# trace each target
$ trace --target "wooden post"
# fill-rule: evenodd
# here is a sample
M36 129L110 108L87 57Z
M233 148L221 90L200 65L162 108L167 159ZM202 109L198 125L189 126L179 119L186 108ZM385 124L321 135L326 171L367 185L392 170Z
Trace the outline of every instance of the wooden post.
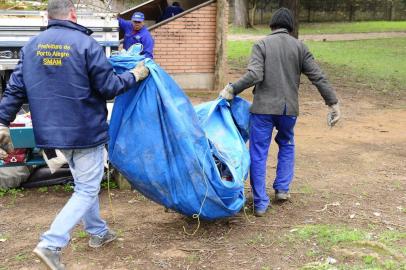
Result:
M228 4L227 0L217 0L216 26L216 43L215 54L214 87L214 91L220 91L225 84L225 75L227 70L226 49L227 34L228 22Z

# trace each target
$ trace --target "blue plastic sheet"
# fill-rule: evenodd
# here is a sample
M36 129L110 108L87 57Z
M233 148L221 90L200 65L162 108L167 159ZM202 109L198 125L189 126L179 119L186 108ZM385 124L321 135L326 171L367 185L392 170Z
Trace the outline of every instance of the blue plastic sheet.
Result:
M133 187L149 199L188 216L198 215L203 219L214 219L231 216L239 212L245 203L244 186L249 167L249 154L245 144L248 128L249 103L237 97L231 107L225 100L221 99L202 104L194 108L188 98L172 78L152 60L146 58L145 63L151 74L135 87L122 95L116 98L110 124L109 158L114 167L128 179ZM144 57L128 55L111 56L111 62L118 73L132 68ZM231 176L228 181L222 179L222 175Z

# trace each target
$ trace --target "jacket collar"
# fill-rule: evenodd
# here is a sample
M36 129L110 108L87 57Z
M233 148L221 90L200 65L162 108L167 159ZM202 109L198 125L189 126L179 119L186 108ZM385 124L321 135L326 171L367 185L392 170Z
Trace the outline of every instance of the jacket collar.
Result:
M48 23L47 29L57 26L58 27L63 27L72 29L77 30L89 36L93 33L93 31L83 26L76 23L72 22L68 20L64 20L50 19Z
M138 34L145 31L147 29L145 25L139 30L137 31L136 32L133 28L133 34Z
M273 31L272 31L271 35L278 34L282 33L289 34L288 30L284 28L281 28L277 29Z

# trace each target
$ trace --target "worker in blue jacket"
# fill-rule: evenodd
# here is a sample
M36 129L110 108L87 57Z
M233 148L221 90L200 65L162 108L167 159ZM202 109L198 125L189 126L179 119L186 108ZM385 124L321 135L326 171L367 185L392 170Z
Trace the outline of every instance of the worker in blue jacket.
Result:
M162 15L159 20L160 21L162 21L170 18L179 14L183 12L185 10L180 6L179 2L173 2L172 5L168 6L164 11Z
M132 45L137 44L141 44L142 48L141 55L144 55L149 58L153 59L154 40L151 35L144 23L145 18L143 13L139 12L135 12L132 17L130 21L125 20L119 17L118 16L119 26L120 30L124 32L124 39L123 46L125 50L128 50Z
M75 183L74 193L62 210L58 213L49 230L43 234L34 252L50 269L65 269L60 260L60 250L68 244L72 230L81 220L90 237L89 246L96 248L116 239L116 234L108 228L105 221L100 217L98 195L104 170L104 146L108 140L108 132L106 100L114 98L148 76L149 71L141 61L132 71L117 75L105 55L103 48L90 36L92 31L76 23L77 17L72 0L49 0L48 5L49 24L46 31L31 39L21 50L21 57L9 81L0 103L0 142L1 146L0 157L4 157L12 148L8 125L14 120L23 103L28 102L30 107L35 140L38 147L46 149L57 149L61 151L69 164Z

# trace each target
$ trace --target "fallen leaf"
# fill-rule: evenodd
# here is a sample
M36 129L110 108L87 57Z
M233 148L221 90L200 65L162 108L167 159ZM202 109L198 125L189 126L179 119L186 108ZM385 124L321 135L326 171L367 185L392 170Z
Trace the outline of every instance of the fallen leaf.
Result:
M332 257L328 257L326 261L328 264L336 264L337 262L337 260Z
M138 200L134 199L128 201L129 204L133 204L139 202Z

